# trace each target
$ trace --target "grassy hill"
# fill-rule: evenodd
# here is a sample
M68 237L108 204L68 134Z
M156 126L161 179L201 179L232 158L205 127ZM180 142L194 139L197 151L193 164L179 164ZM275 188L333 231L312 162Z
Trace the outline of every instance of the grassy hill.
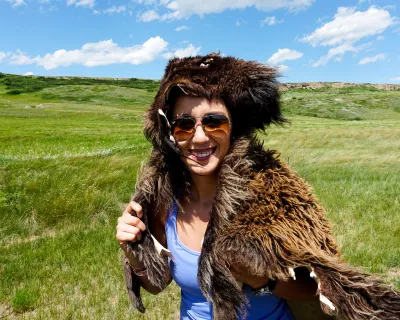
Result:
M0 317L23 318L124 319L131 316L137 319L172 319L178 310L179 292L174 284L158 296L144 295L148 311L144 317L131 309L124 286L120 262L121 256L115 238L116 220L124 203L128 202L132 194L139 165L149 156L150 146L142 135L143 117L159 86L157 81L138 79L116 80L109 79L28 77L0 74ZM312 90L294 89L282 92L282 108L292 124L283 128L274 126L260 135L268 148L280 150L282 158L310 182L334 224L334 232L347 260L370 271L382 273L388 281L400 288L400 93L362 86L347 88L319 88Z

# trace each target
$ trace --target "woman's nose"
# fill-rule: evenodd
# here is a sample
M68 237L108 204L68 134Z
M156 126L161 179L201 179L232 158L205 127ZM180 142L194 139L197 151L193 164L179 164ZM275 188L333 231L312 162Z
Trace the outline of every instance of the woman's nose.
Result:
M208 141L208 137L205 133L202 126L200 125L199 125L195 128L195 132L193 137L192 142L197 143L201 143L206 142Z

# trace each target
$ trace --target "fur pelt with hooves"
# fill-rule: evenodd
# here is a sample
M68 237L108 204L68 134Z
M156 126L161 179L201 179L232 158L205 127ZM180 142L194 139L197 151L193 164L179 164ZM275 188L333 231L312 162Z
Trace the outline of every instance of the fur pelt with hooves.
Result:
M280 112L275 70L255 62L248 62L230 57L224 58L214 55L203 57L172 59L168 65L158 93L146 116L145 125L145 136L154 144L150 159L144 168L136 188L135 200L142 205L144 212L144 221L148 228L143 234L141 241L131 245L132 252L142 260L147 269L150 282L161 289L167 285L168 259L158 247L151 234L154 224L165 220L168 210L174 201L179 204L179 197L190 187L190 175L170 137L167 126L159 115L159 110L170 116L176 89L181 93L207 97L219 97L223 99L232 117L233 126L231 148L220 166L217 189L199 260L198 281L205 298L213 302L214 319L238 319L239 314L245 315L247 300L240 287L230 272L230 265L237 263L245 265L254 275L265 276L283 281L295 276L295 268L307 268L318 285L319 306L325 315L351 320L400 320L400 294L384 283L377 277L346 264L341 258L324 210L305 181L280 160L277 152L266 150L256 138L256 130L261 129L273 122L281 123L285 121ZM133 305L144 313L144 307L140 297L140 280L132 271L125 258L125 277L130 299ZM304 309L301 319L324 319L315 316L313 308Z

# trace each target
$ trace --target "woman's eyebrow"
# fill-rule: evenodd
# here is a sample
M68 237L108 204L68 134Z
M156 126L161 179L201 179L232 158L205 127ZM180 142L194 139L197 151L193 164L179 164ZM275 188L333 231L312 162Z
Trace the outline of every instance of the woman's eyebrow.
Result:
M178 116L176 117L187 116L192 116L189 114L185 113L181 113L176 115Z
M225 115L225 113L221 111L212 111L214 112L209 112L205 113L202 117L209 115ZM177 114L175 119L183 117L197 118L199 117L194 117L190 114L186 113L179 113L181 114Z
M211 115L226 115L224 112L220 111L216 111L212 112L209 112L204 114L204 116Z

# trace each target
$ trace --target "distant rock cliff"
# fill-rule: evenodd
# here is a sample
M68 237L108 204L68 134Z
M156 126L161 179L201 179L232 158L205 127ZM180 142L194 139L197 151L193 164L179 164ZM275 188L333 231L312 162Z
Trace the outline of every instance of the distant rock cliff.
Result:
M352 87L359 86L368 86L373 87L380 90L386 90L390 91L395 90L400 91L400 84L382 84L360 83L334 82L299 82L297 83L280 83L279 87L281 91L286 91L288 90L301 88L310 90L327 87L338 88ZM128 80L132 80L133 78L118 78L96 77L84 77L62 76L43 76L29 75L25 77L39 78L41 77L45 78L68 79L80 78L81 79L109 80L117 80L121 81ZM146 79L134 78L138 80L147 80L155 82L159 82L159 80Z
M305 82L303 83L279 83L279 87L281 91L285 91L299 88L311 90L325 87L340 88L348 87L363 86L368 86L373 87L377 89L384 90L400 90L400 84L380 84L360 83L356 83L334 82Z

